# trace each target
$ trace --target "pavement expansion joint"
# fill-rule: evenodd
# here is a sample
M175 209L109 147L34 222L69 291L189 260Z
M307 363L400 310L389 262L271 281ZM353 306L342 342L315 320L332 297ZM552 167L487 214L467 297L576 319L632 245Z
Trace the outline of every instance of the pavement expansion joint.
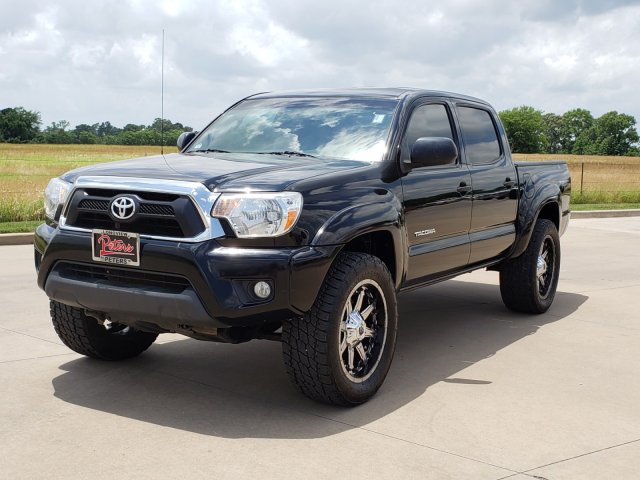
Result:
M517 474L522 473L512 469L485 461L435 447L381 432L361 426L301 409L283 405L277 402L269 401L267 402L273 405L288 410L292 410L305 415L311 416L335 423L347 426L369 433L416 446L439 452L448 455L485 465L504 470L513 474ZM208 388L211 388L254 401L265 401L265 399L252 396L197 380L183 377L161 370L153 370L157 373L201 385Z
M559 460L535 467L519 473L525 475L530 476L534 478L542 480L546 480L545 477L536 476L531 473L543 468L544 468L566 462L591 455L605 451L640 442L640 438L616 444L580 454ZM509 478L508 476L503 478Z
M68 352L70 353L55 354L51 355L47 355L35 357L31 357L19 359L16 359L0 361L0 364L7 364L26 361L43 359L55 357L74 355L76 355L75 352Z
M0 326L0 329L9 332L16 334L21 335L46 342L56 345L61 346L65 346L60 342L52 341L50 340L31 335L20 331L9 329L5 327Z
M589 290L577 291L576 293L582 294L593 293L601 292L606 291L617 290L640 287L640 284L632 284L630 285L625 285L619 286L609 287L598 289Z

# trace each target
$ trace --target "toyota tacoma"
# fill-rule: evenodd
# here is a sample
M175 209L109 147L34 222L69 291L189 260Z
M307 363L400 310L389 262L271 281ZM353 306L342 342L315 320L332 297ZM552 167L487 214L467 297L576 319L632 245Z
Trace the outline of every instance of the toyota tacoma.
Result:
M184 132L178 140L179 153L106 163L73 170L50 181L45 192L46 222L37 228L34 243L38 285L49 295L51 317L59 338L75 352L105 361L132 358L147 349L160 333L177 333L202 340L236 343L257 339L281 340L286 371L293 382L306 396L328 403L351 406L365 402L380 388L391 365L399 324L396 295L401 291L435 283L484 267L499 272L501 297L509 310L537 314L547 311L555 297L560 265L560 238L569 221L570 176L565 162L513 163L503 125L492 106L478 99L451 93L413 89L388 88L266 93L249 96L230 107L200 132Z

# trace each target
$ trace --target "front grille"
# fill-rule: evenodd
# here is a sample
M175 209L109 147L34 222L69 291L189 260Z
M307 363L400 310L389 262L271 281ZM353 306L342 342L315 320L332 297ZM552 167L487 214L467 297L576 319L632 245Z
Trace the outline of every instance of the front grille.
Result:
M94 265L66 262L58 262L53 270L64 278L88 282L108 284L114 286L129 287L133 286L166 293L178 294L192 287L188 279L180 276L162 273L158 273L135 269L116 268L109 266Z
M124 194L135 195L144 200L164 202L171 202L181 197L180 195L171 193L157 192L136 191L109 189L87 188L82 190L87 193L87 195L100 197L102 196L113 197Z
M89 210L104 211L104 212L108 211L109 205L109 200L89 200L85 199L79 202L78 208L83 209Z
M140 213L144 214L162 216L174 216L174 210L172 206L168 205L151 204L147 203L140 204Z
M109 229L156 236L179 238L189 238L197 236L205 230L205 226L197 208L188 196L156 192L139 192L105 189L89 188L76 190L69 204L66 217L66 225L88 229ZM110 205L115 196L125 195L135 198L138 205L138 212L130 220L119 220L113 217L110 211Z

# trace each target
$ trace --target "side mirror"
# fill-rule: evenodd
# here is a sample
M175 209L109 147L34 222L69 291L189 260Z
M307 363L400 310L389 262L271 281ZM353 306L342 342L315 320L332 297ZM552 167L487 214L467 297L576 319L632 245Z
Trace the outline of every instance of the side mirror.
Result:
M179 135L179 136L177 140L177 146L180 151L182 151L193 139L197 134L199 132L184 132Z
M411 158L411 168L449 165L455 163L458 156L458 151L456 145L450 138L442 137L422 137L417 139L411 148L410 158Z

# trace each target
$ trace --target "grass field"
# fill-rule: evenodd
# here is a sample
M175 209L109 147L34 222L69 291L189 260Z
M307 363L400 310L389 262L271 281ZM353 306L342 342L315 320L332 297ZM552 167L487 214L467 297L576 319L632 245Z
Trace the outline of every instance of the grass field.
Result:
M518 161L566 160L572 176L572 204L605 204L614 203L623 205L640 203L640 157L619 157L597 156L528 154L513 154L514 159Z
M0 232L6 232L9 228L7 223L43 219L42 193L50 179L72 169L101 162L160 154L160 147L150 146L74 145L30 145L0 144ZM166 154L176 152L177 148L165 147Z
M28 145L0 144L0 178L2 182L2 188L1 192L3 197L10 196L23 199L33 199L41 193L50 178L57 176L68 170L101 162L160 154L160 147L148 146L118 146L96 145ZM178 149L165 147L165 152L172 153Z
M27 230L32 229L35 221L43 218L42 193L49 179L71 169L101 162L160 154L160 147L146 146L74 145L28 145L0 144L0 233L18 229ZM640 203L640 157L608 157L598 156L513 154L517 161L567 160L572 176L572 202L577 209L583 209L577 205L584 205L596 209L606 208L610 203L612 208L636 208ZM165 147L165 153L175 152L177 148Z
M40 220L32 220L30 221L4 222L0 222L0 233L14 233L33 232L38 225L43 222Z

